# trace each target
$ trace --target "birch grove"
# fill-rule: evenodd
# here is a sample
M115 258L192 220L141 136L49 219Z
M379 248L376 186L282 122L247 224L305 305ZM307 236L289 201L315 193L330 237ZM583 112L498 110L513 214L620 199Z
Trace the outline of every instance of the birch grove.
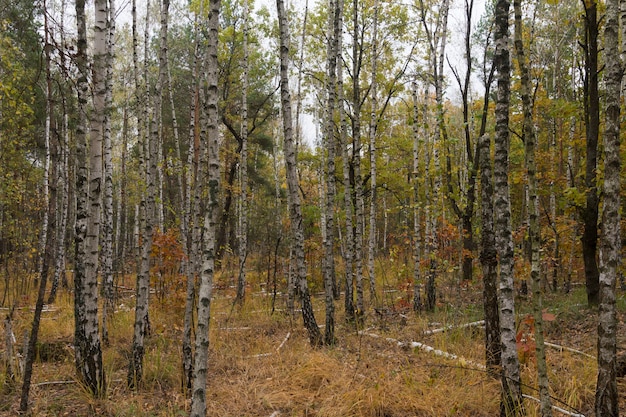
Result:
M624 286L621 258L620 117L623 106L626 8L623 0L559 2L417 0L409 3L374 0L285 1L211 0L201 2L96 0L90 8L84 0L50 2L14 1L0 7L0 257L0 312L5 311L0 390L11 403L7 412L57 412L123 414L131 406L156 415L337 414L440 415L452 409L464 414L619 415L620 333L623 329L618 283ZM74 409L66 411L68 395L47 395L49 385L63 394L81 392Z

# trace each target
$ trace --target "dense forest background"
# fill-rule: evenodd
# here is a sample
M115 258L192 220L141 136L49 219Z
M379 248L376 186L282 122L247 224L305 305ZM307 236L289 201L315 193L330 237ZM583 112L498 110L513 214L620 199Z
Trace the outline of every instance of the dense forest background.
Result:
M501 379L501 415L523 414L520 351L533 350L542 415L551 415L551 392L543 336L554 317L543 302L582 290L589 313L598 315L596 415L618 415L616 320L616 286L624 287L621 228L620 101L626 45L626 1L537 1L418 0L407 2L371 0L257 3L247 0L114 2L110 0L70 1L0 1L0 307L5 315L3 390L12 391L22 382L20 410L26 412L42 313L57 306L72 309L74 358L78 382L98 398L108 391L102 351L118 344L119 314L131 305L126 341L127 388L144 389L145 348L160 325L157 311L177 315L181 390L191 398L191 415L205 415L210 354L211 300L219 293L230 301L219 307L233 315L251 311L259 294L267 301L263 309L303 323L312 348L347 346L349 334L360 334L376 319L416 320L463 306L474 305L485 328L482 361L489 376ZM23 364L17 367L14 325L31 332L20 350ZM532 344L526 342L524 326L532 332Z

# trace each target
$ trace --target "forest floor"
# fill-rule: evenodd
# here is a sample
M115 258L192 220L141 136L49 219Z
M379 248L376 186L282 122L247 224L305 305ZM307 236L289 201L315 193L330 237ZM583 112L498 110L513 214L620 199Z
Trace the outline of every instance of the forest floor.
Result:
M210 416L257 416L268 417L291 416L495 416L499 409L499 382L488 376L484 369L484 330L479 326L460 326L482 319L482 283L478 281L462 288L452 284L439 287L439 302L435 312L416 315L409 310L410 293L404 285L388 286L376 309L370 309L361 330L343 322L343 300L337 302L337 343L331 347L311 349L299 315L293 318L283 312L284 301L279 294L272 313L272 295L251 284L244 308L232 308L234 290L218 279L212 309L210 357L207 402ZM76 381L72 346L74 321L71 294L65 292L43 313L38 359L35 365L31 395L31 415L39 416L187 416L190 402L181 387L182 296L155 296L151 300L151 336L147 339L143 384L138 391L131 391L125 384L134 315L132 291L122 292L110 330L110 345L104 348L104 363L109 387L103 399L92 399ZM554 406L591 417L594 403L596 375L597 312L586 306L584 289L578 286L569 294L547 292L544 301L546 342L579 351L547 347L547 356ZM526 318L532 304L528 298L517 302L520 331L524 334L520 346L522 364L523 392L537 399L535 359L532 350L532 322ZM19 387L13 390L5 383L3 366L0 370L0 416L16 416L19 403ZM14 327L18 340L31 325L32 310L25 308L16 312ZM624 293L618 295L619 320L618 347L626 347ZM318 323L324 323L323 297L317 295L314 300ZM620 409L626 409L625 381L619 377ZM536 404L531 400L525 400L527 416L539 415ZM133 280L129 277L120 287L131 288ZM442 356L428 347L457 356ZM4 353L4 336L0 345L0 358ZM446 331L432 331L450 326Z

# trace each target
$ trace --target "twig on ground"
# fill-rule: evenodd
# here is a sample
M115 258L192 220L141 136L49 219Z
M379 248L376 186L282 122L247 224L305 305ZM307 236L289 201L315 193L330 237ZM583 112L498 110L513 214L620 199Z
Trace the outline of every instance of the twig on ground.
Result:
M544 342L545 345L549 347L563 351L563 350L582 355L588 357L592 359L596 359L595 357L582 351L571 348L556 344L548 342Z
M470 327L483 326L485 323L484 319L479 321L477 321L460 325L451 325L436 329L424 331L422 335L430 335L440 333L456 328L463 328Z
M552 405L552 408L557 411L563 414L573 417L585 417L585 415L579 413L571 412L568 411L564 409L554 405ZM532 396L526 394L522 394L522 397L529 399L538 403L540 403L540 400Z

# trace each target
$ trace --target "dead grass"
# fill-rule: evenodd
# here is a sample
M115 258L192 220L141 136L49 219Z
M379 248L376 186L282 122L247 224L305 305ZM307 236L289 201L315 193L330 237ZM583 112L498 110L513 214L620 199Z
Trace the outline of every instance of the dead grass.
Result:
M359 335L356 328L342 322L341 302L337 304L337 344L331 348L311 349L299 315L293 319L281 312L271 313L271 297L260 293L254 279L244 308L232 308L233 290L225 277L218 277L219 286L212 305L210 370L207 401L210 415L223 417L314 416L324 417L481 416L497 416L499 408L499 383L471 363L483 363L483 331L479 328L462 328L425 336L424 331L441 326L460 324L481 318L482 306L473 303L480 298L481 287L478 283L461 291L451 286L443 287L437 312L416 316L405 309L407 296L401 282L385 282L391 290L380 297L379 314L371 313L366 317L367 332L382 336L378 338ZM189 401L180 388L182 324L182 308L152 298L151 311L152 335L147 339L143 384L138 392L131 392L125 385L134 316L133 299L127 293L121 301L110 327L111 344L104 349L104 364L109 383L106 399L93 399L76 383L36 385L48 381L73 381L75 373L71 347L73 335L73 309L71 296L62 291L54 310L44 314L39 342L61 346L62 354L36 363L32 391L32 416L110 416L171 417L188 415ZM553 396L586 414L591 415L594 396L596 369L595 360L577 354L547 349ZM558 318L546 326L547 340L595 354L595 314L579 305L580 293L572 296L548 295L546 305ZM404 342L417 341L465 358L467 362L446 359L421 350L404 347L388 341L387 337ZM533 358L522 365L524 392L536 396L536 371ZM15 416L18 403L18 392L0 395L0 416ZM14 328L18 338L30 325L32 314L29 309L18 310ZM315 301L318 322L323 323L322 299ZM536 405L527 401L528 416L539 415ZM520 299L520 315L530 303ZM285 302L279 298L276 307L283 308ZM621 405L626 408L626 398L621 398ZM0 382L5 379L0 369Z

